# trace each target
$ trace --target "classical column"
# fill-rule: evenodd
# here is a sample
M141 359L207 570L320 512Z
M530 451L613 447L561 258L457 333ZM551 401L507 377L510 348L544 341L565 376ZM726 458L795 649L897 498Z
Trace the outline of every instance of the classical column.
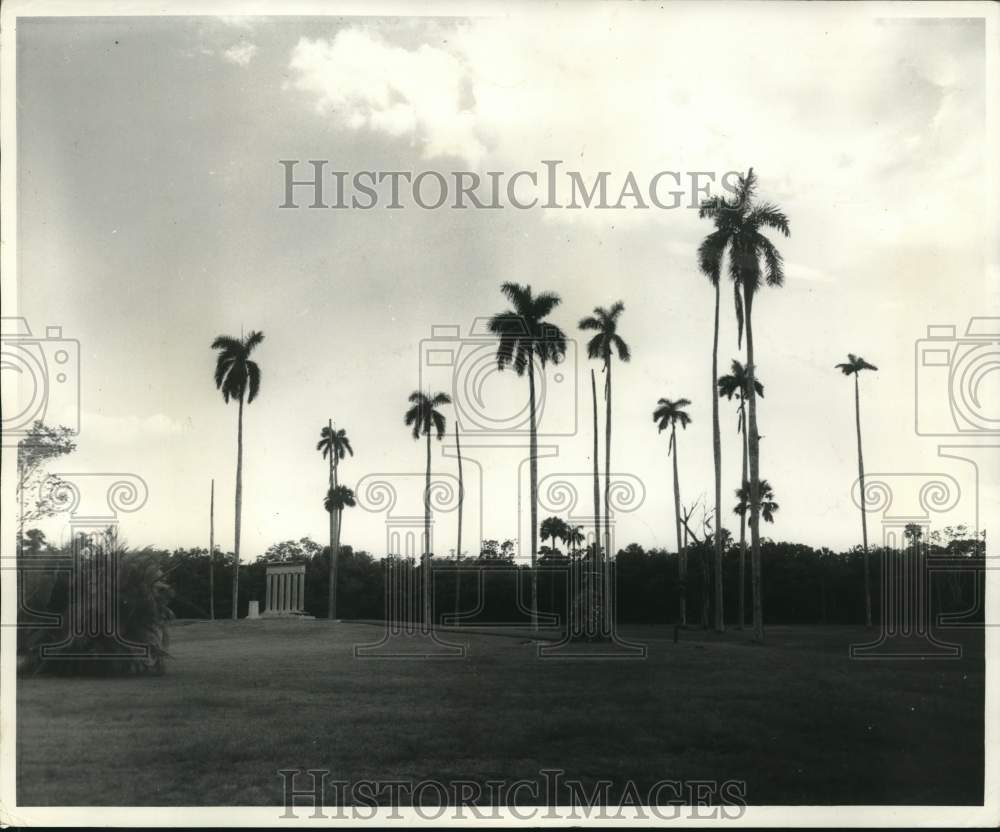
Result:
M273 575L266 574L265 590L266 588L265 607L267 612L271 612L272 608L272 591L271 587Z
M299 612L304 612L304 582L305 574L304 570L298 574L299 589L298 602L297 608Z

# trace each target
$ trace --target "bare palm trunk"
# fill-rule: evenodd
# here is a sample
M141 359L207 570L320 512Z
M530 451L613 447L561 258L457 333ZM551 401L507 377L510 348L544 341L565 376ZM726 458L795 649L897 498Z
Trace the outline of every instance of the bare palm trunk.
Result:
M606 404L605 461L604 506L605 538L605 557L602 572L601 602L604 633L610 632L610 598L604 595L609 591L610 581L610 566L613 556L610 532L610 461L612 418L612 391L611 362L609 358L606 367Z
M671 447L673 458L673 479L675 522L678 556L679 594L679 618L681 626L686 626L686 575L687 569L685 548L682 541L680 503L676 437L676 424L671 427Z
M754 640L760 643L764 642L764 632L762 602L762 569L759 530L760 508L759 455L759 438L756 415L755 371L752 323L752 308L753 290L745 282L744 287L744 300L747 352L748 394L749 398L748 453L750 480L750 506L751 558Z
M746 586L746 514L744 510L740 516L740 550L739 573L739 630L745 629L746 615L745 604ZM740 410L740 421L742 437L742 472L740 486L741 490L748 481L748 447L745 406L741 393Z
M601 572L603 563L602 559L600 509L599 458L599 432L595 372L591 369L593 409L593 475L594 479L593 486L595 528L593 562L593 567L595 576Z
M714 626L716 631L724 632L723 578L722 512L721 507L721 482L722 472L718 385L718 349L719 335L720 281L716 281L715 292L714 327L712 362L712 391L713 447L715 474L715 574L714 588L715 606Z
M536 564L537 558L537 508L538 488L537 475L538 471L537 453L536 400L533 360L531 355L528 362L529 384L529 407L530 411L529 434L530 493L531 547L531 610L532 626L533 630L538 630L538 607L537 603L538 593Z
M238 619L238 591L240 556L241 515L242 499L242 470L243 448L243 395L241 394L238 405L238 425L237 464L235 498L234 564L232 588L232 612L231 616L234 621Z
M427 447L424 504L424 530L423 583L423 618L425 633L431 630L432 618L430 565L430 552L431 548L430 527L431 469L431 425L427 424Z
M210 542L209 549L209 604L210 620L214 621L215 617L214 604L214 478L211 482L210 499Z
M871 596L869 568L865 485L860 416L860 405L858 373L856 371L854 375L855 389L856 421L858 459L859 479L861 503L861 515L863 538L863 558L865 605L866 627L872 627L872 619Z
M328 606L328 620L335 621L336 603L336 559L335 555L336 547L336 526L335 511L332 505L329 514L329 559ZM335 486L335 447L333 443L332 419L327 421L330 440L329 455L329 467L328 486L331 493Z
M460 612L461 552L464 493L463 469L457 421L455 427L455 438L457 458L458 474L458 517L456 559L456 581L455 614L457 617Z

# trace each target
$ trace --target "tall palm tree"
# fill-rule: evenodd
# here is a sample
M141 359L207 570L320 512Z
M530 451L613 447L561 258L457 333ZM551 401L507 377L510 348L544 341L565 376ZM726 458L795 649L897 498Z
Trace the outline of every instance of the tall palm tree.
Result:
M500 371L511 365L519 376L528 375L529 387L529 442L532 596L531 606L533 629L538 628L537 601L537 576L536 571L538 531L538 484L536 396L535 370L536 362L541 370L550 361L557 364L566 354L566 336L558 327L544 320L561 302L559 296L548 291L534 295L529 284L524 286L511 282L501 284L501 291L513 307L495 315L489 321L490 331L499 338L496 359Z
M353 449L344 429L334 430L331 419L327 426L321 429L321 434L316 449L322 452L323 459L329 459L329 489L336 489L338 485L338 471L339 463L348 453L353 457ZM339 557L339 548L341 511L330 511L330 553L328 603L328 618L332 621L336 620L336 600L337 572Z
M716 394L718 383L718 357L720 306L720 264L705 255L706 247L711 247L710 236L700 245L698 254L700 268L708 278L714 290L714 316L712 358L712 421L715 511L716 517L721 517L721 480L722 476L721 435L718 400ZM716 604L715 629L721 633L724 629L723 583L721 523L714 539L715 558L716 562L714 591ZM742 340L742 321L737 287L736 292L736 303L740 329L739 336ZM706 216L704 207L699 216Z
M756 372L752 322L752 303L763 282L769 286L780 287L784 280L782 255L763 232L769 228L787 236L790 232L788 218L775 204L756 200L757 179L751 167L746 176L740 176L735 195L731 198L715 197L702 203L699 215L714 220L715 230L705 238L699 250L700 266L706 274L721 273L723 260L727 253L729 273L734 285L738 321L746 326L747 373L750 379L748 406L748 449L751 497L750 518L754 620L754 639L760 643L764 641L759 523L760 513L759 438L754 380Z
M742 470L740 483L748 481L748 444L745 417L746 402L749 396L750 379L744 365L734 359L731 364L731 373L718 379L718 394L720 398L724 396L730 401L735 394L738 401L738 416L737 429L742 438ZM740 516L739 602L739 629L745 629L745 602L746 588L745 571L746 549L746 516L743 512ZM765 388L756 378L753 383L756 395L763 397Z
M772 487L766 479L761 479L759 483L759 500L761 516L768 523L774 523L774 515L779 509ZM749 481L744 481L743 487L734 490L739 502L733 509L735 513L744 517L749 506L750 492L750 485Z
M356 506L355 496L352 489L339 484L330 487L324 500L324 508L333 518L335 514L337 518L335 539L331 547L331 566L330 575L332 588L329 593L328 614L330 620L335 620L336 608L335 599L336 561L339 556L343 509Z
M416 391L410 395L408 400L412 405L405 415L405 425L412 427L412 436L416 441L422 434L427 436L426 453L426 466L424 504L424 552L422 557L423 565L423 615L425 631L429 631L432 623L431 590L431 542L430 531L431 493L431 433L435 432L439 442L445 434L446 420L444 416L437 408L451 403L450 397L443 392L432 395Z
M679 609L680 625L686 625L686 550L682 541L680 496L676 440L676 427L679 423L684 430L691 420L685 409L692 403L684 398L673 401L662 397L653 413L653 421L658 424L658 432L670 428L670 437L667 454L673 456L673 481L676 537L677 541L680 590L679 595Z
M594 511L594 527L595 531L594 544L594 561L595 570L600 564L602 558L600 540L601 536L600 507L599 460L598 416L595 372L591 369L593 416L593 489Z
M863 540L863 559L865 602L866 626L872 627L871 596L868 557L868 545L865 500L865 485L860 416L859 389L859 377L861 372L865 370L877 371L877 367L865 361L862 357L852 354L848 354L848 362L836 364L836 369L840 369L845 376L854 376L857 446L859 479L861 502L861 513Z
M605 376L604 395L606 404L605 449L604 515L605 523L605 548L610 559L611 554L609 497L610 493L610 456L612 425L612 376L611 372L612 358L616 353L621 361L628 362L631 356L629 347L617 332L618 320L624 309L624 304L618 300L608 310L597 306L593 311L593 315L581 319L578 326L583 331L597 331L587 343L588 358L601 360Z
M237 458L235 502L234 564L232 597L232 620L238 619L238 586L239 574L242 496L243 426L244 402L248 405L253 402L259 393L261 376L259 365L250 359L251 352L265 339L263 333L255 330L245 337L218 336L212 343L211 348L218 351L214 375L215 384L227 405L232 398L238 402L237 449Z

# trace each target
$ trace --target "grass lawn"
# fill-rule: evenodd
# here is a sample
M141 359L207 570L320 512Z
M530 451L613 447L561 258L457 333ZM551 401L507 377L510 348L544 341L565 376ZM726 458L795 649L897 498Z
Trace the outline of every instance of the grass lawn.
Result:
M677 645L666 628L626 628L625 635L649 645L645 661L539 660L534 645L522 636L447 634L469 644L469 656L457 661L355 659L352 645L377 640L379 628L361 623L274 620L185 624L173 627L172 659L164 677L91 678L27 677L18 680L18 802L23 805L279 805L283 799L278 768L329 768L332 779L540 780L542 768L562 768L568 777L587 783L603 778L635 781L641 791L661 779L743 779L750 804L981 804L983 795L984 660L982 632L959 633L965 654L961 660L851 661L847 645L867 639L863 628L772 627L765 646L752 646L746 633L683 632Z

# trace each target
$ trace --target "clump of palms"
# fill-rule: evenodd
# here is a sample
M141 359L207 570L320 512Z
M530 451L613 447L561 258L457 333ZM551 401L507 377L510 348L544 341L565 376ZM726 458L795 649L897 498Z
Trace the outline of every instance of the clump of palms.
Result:
M848 354L848 362L837 364L835 368L840 369L845 376L854 376L854 383L857 447L863 541L863 560L866 626L872 627L871 597L868 555L867 523L866 519L864 466L863 462L860 411L859 378L861 372L866 370L877 371L877 367L865 361L862 357L852 354Z
M544 319L562 302L559 296L551 292L533 293L530 285L506 282L501 285L501 291L510 303L511 308L492 316L488 328L499 340L496 356L499 371L511 366L519 376L527 375L529 386L529 440L531 552L532 577L531 604L533 628L538 627L537 583L538 525L538 470L536 392L535 369L543 370L547 363L560 361L566 354L566 337L562 330Z
M245 337L218 336L210 347L218 351L214 376L216 388L221 392L226 403L233 399L238 402L237 447L237 459L235 501L234 562L232 597L232 620L238 619L238 585L240 560L242 489L243 423L244 402L248 405L253 402L259 393L261 376L259 365L250 358L251 353L264 339L263 333L255 330Z
M682 538L681 527L682 523L677 455L676 428L679 423L683 430L692 421L686 410L692 403L684 398L673 401L662 397L653 413L653 420L658 426L658 432L670 429L668 452L673 458L673 482L676 538L677 542L679 579L679 617L681 625L686 625L686 553Z
M772 487L766 479L761 479L759 485L759 505L762 518L769 523L773 523L775 514L779 509L779 505L775 500L775 496ZM751 493L749 481L744 481L743 487L734 490L739 501L732 511L741 516L745 516L750 505Z
M426 467L424 501L424 542L422 559L423 575L423 617L425 630L429 630L432 623L431 594L432 589L430 559L432 555L430 529L431 499L431 434L435 433L439 441L444 437L446 425L446 418L437 408L451 403L451 398L446 394L441 392L431 395L416 391L409 396L410 407L405 414L405 424L412 428L412 436L416 441L422 435L427 436L426 449Z
M755 640L762 642L764 638L762 603L760 538L759 525L760 512L759 439L754 381L756 371L752 319L753 302L759 289L764 285L780 288L784 279L782 255L764 232L771 229L787 237L790 232L788 217L776 205L756 198L757 178L751 167L746 175L739 177L736 192L732 198L714 197L702 203L699 215L714 222L715 230L705 238L699 249L699 263L704 273L719 276L722 272L724 258L728 263L729 275L734 284L734 295L740 332L746 329L747 373L750 380L748 404L748 443L750 495L750 521L752 556L752 574Z
M353 449L344 429L335 430L330 419L327 426L321 429L320 439L315 448L322 453L323 458L329 460L329 482L327 499L338 489L338 473L339 463L349 454L353 457ZM336 600L337 572L339 557L340 528L342 517L342 509L327 509L330 516L329 532L330 536L330 555L328 601L328 617L331 621L336 620Z
M735 359L731 362L731 373L718 379L718 396L731 400L735 396L738 402L737 432L742 436L742 467L741 482L748 482L748 446L746 424L746 403L749 396L750 379L745 366ZM745 629L745 603L746 517L744 512L740 517L739 603L739 629ZM763 397L764 389L762 382L755 379L753 384L756 395Z

